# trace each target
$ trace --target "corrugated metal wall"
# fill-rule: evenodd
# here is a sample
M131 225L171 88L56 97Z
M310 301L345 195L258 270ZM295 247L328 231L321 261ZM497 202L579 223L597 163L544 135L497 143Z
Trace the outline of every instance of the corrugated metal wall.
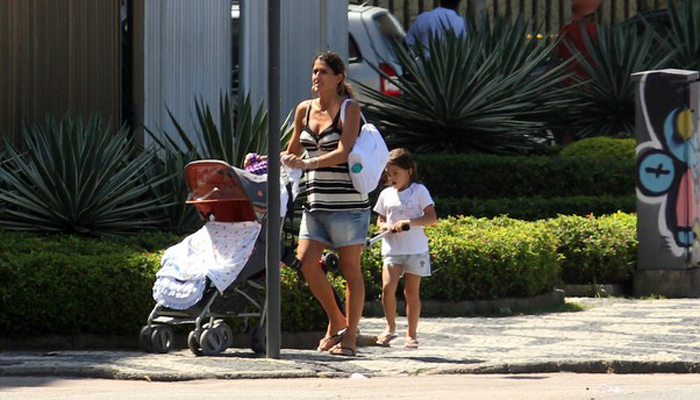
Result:
M348 40L347 21L347 0L295 0L282 2L281 77L281 87L282 95L281 102L282 120L301 100L311 98L311 68L314 55L321 51L330 50L340 54L347 63ZM241 84L242 90L251 94L251 98L259 102L267 97L267 36L265 31L267 24L267 0L241 0L241 29L243 38L241 67Z
M143 123L148 129L168 132L172 138L177 136L167 112L168 108L188 132L194 132L196 121L194 106L195 98L199 98L205 103L210 105L218 121L219 96L230 91L231 81L231 0L149 0L144 3L143 38ZM150 142L147 135L144 140L147 146Z
M43 119L48 112L61 116L67 111L77 114L99 113L114 120L117 124L121 123L120 51L119 0L1 0L0 5L0 136L17 137L22 121L29 123Z

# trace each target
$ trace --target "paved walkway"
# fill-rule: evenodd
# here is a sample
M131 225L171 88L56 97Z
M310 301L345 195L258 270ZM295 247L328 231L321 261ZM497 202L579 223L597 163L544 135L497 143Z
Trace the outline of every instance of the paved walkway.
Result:
M586 306L586 311L492 318L426 318L421 320L419 331L420 348L416 350L403 349L403 337L395 340L390 348L372 346L362 347L359 356L354 358L334 356L313 350L282 349L281 358L276 360L258 357L247 349L230 349L219 357L196 357L186 349L162 355L120 351L0 352L0 375L36 376L40 375L159 380L182 380L208 378L244 378L342 376L360 377L426 374L483 373L524 373L564 371L583 372L687 373L700 371L700 299L646 300L571 298L566 300ZM379 334L383 327L383 320L379 318L364 318L361 323L362 334ZM399 318L399 330L405 330L405 318Z

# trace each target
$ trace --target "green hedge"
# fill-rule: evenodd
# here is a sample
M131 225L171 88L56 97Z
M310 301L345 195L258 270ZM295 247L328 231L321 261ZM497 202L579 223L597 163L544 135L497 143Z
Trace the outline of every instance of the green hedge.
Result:
M555 238L544 222L528 222L502 217L490 220L471 217L458 217L440 220L437 225L426 229L429 238L433 275L423 280L421 286L422 299L450 301L494 299L504 297L526 297L549 292L558 281L558 270ZM367 293L369 299L378 299L381 293L381 263L380 246L376 246L363 253Z
M618 211L631 212L636 211L636 194L616 196L607 195L597 196L580 196L545 198L540 196L494 199L448 198L435 198L436 210L439 217L443 218L448 216L467 215L490 218L502 215L507 215L513 218L527 220L535 220L554 217L560 214L569 215L586 215L590 214L599 215L610 214Z
M550 229L558 238L557 251L561 256L560 264L562 281L569 284L616 283L624 283L629 282L635 267L637 258L636 252L638 243L636 226L637 222L637 216L623 213L599 217L563 216L547 221Z
M548 292L561 280L567 283L614 283L628 280L636 261L636 216L617 212L613 215L600 217L561 216L553 219L529 222L506 217L492 218L456 217L441 219L436 226L426 228L431 248L433 276L422 281L422 299L449 301L476 300L530 296ZM112 241L66 236L42 237L0 231L0 332L6 336L79 333L136 335L153 307L151 291L163 248L180 240L173 235L148 234ZM289 267L281 270L282 300L282 329L286 331L324 330L326 326L325 314L303 281ZM378 300L381 292L381 246L377 245L363 251L362 262L368 300ZM344 278L331 276L331 282L344 299Z
M560 154L563 157L582 157L590 159L610 158L620 160L635 160L636 140L631 138L614 138L601 136L597 137L583 139L563 148Z
M160 252L151 252L117 243L71 236L59 236L44 238L22 234L0 232L0 303L3 311L0 315L0 332L7 336L53 334L93 333L100 334L127 334L136 332L145 321L153 303L150 297L154 274L159 265Z
M95 334L136 335L145 322L153 306L152 287L162 254L162 250L179 241L178 236L162 233L143 233L129 237L107 240L69 236L38 236L0 231L0 310L0 333L5 336L89 333ZM281 274L283 311L282 328L287 331L320 330L325 328L325 314L304 283L299 281L294 271L284 267ZM343 294L343 280L338 277L331 279L339 293Z
M435 198L462 198L495 199L540 196L544 198L579 196L621 196L634 194L635 184L635 159L622 159L549 156L503 156L476 154L460 154L456 155L438 154L436 155L416 155L420 175Z

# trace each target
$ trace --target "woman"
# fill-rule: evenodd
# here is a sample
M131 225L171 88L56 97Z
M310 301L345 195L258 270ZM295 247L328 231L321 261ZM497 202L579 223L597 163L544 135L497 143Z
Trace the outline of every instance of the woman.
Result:
M302 265L301 270L308 285L328 316L329 322L325 336L319 342L318 349L336 355L355 356L357 352L356 342L359 322L363 309L365 293L364 282L360 267L361 255L368 229L370 214L368 197L356 191L352 185L347 161L360 129L360 107L355 101L349 100L345 105L344 120L340 118L341 107L345 101L352 98L352 91L345 79L345 65L339 56L330 52L317 54L314 60L312 72L312 90L317 96L312 99L301 102L296 109L293 134L287 149L282 156L282 162L288 167L306 169L307 183L307 202L304 207L299 236L297 255ZM335 300L332 288L325 274L317 264L325 248L335 248L339 254L339 267L347 282L346 309L348 315L343 315ZM303 159L299 157L305 148L309 157Z

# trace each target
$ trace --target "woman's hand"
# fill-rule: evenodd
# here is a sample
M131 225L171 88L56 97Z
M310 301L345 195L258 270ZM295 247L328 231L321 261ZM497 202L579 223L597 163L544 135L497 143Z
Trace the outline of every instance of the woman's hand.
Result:
M319 159L316 157L308 159L302 159L297 156L293 154L286 154L281 157L281 162L289 168L306 170L313 169L317 168L319 164Z

